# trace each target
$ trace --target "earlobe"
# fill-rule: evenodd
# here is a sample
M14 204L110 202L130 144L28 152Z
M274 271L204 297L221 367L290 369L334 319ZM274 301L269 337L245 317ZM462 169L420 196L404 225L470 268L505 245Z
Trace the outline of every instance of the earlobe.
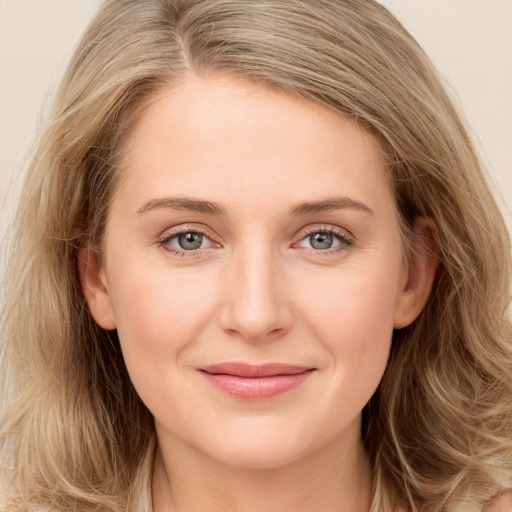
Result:
M80 247L78 254L78 268L82 290L92 316L98 325L104 329L111 330L116 328L116 324L111 300L106 283L103 269L100 261L99 254L88 247Z
M435 229L430 221L422 217L416 217L412 229L414 236L413 248L407 266L404 270L404 278L395 303L394 320L394 328L399 329L410 325L417 317L423 309L427 301L433 286L438 260L438 249L435 237Z

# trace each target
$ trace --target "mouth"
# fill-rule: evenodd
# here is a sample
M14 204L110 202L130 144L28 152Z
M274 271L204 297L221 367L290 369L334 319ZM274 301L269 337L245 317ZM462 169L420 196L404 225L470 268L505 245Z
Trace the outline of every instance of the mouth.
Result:
M316 368L278 363L269 363L258 365L252 365L244 363L223 363L199 368L199 370L209 383L218 389L238 398L254 400L271 398L297 387L303 382L314 372Z

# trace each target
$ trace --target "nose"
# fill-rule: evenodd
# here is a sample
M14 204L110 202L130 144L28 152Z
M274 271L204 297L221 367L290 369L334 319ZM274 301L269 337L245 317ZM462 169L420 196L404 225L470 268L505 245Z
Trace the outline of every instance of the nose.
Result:
M259 244L257 248L240 252L229 264L229 268L223 279L222 290L223 297L219 320L222 329L231 335L240 337L247 341L261 341L274 339L283 335L290 330L293 322L293 313L286 283L286 276L277 261L277 256L272 254L271 250Z

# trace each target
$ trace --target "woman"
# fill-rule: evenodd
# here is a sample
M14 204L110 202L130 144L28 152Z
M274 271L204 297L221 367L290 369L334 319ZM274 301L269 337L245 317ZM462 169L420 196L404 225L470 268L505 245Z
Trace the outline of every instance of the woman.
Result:
M104 4L86 33L62 82L52 121L42 139L25 184L11 254L3 318L2 387L5 404L1 430L2 476L7 510L220 510L453 511L512 510L512 399L510 325L505 317L510 281L509 241L468 136L426 56L398 22L378 3L354 1L109 0Z

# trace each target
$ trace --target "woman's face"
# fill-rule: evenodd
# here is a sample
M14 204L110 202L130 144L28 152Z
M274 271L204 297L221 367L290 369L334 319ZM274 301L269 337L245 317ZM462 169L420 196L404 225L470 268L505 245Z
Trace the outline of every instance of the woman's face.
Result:
M160 443L197 451L220 462L245 467L276 467L327 447L349 448L360 442L360 412L377 388L387 363L393 328L406 326L421 309L412 302L410 269L404 264L392 190L386 174L384 157L375 141L360 128L320 106L270 89L225 78L205 80L190 76L178 87L170 88L151 103L130 134L120 182L114 195L108 219L102 263L81 270L85 293L94 317L104 328L117 328L126 364L136 390L155 418Z

